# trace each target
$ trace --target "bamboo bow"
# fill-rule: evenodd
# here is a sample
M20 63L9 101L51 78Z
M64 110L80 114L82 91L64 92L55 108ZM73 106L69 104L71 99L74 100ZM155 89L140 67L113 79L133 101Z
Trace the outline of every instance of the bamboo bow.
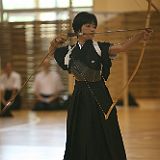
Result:
M145 51L147 43L147 41L144 41L143 44L140 55L138 62L133 72L128 81L124 86L120 92L119 93L117 99L113 103L106 114L105 112L104 115L106 120L108 119L111 112L116 104L120 98L123 92L129 85L132 80L135 76L139 68L139 67L141 64ZM149 28L150 27L151 11L151 6L152 2L151 0L147 0L148 2L148 6L146 19L145 24L145 28Z

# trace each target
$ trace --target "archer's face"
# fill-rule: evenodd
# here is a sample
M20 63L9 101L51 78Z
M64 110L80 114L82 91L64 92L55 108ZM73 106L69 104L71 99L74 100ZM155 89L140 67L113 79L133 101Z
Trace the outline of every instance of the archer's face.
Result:
M94 24L84 24L83 26L82 24L81 31L84 35L82 35L85 41L86 40L90 40L91 38L91 41L94 37L94 34L96 30L96 25Z

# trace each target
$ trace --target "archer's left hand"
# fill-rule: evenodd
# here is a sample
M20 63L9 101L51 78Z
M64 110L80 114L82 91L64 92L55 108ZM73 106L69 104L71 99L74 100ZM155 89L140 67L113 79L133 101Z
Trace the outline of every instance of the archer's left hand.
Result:
M143 39L144 41L148 41L150 38L153 32L154 31L150 28L146 28L143 32Z

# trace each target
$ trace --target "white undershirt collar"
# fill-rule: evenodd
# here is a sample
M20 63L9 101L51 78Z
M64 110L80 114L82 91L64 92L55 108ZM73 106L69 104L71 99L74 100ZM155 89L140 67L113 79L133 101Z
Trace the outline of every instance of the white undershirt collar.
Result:
M84 46L78 42L78 45L81 51L82 48Z

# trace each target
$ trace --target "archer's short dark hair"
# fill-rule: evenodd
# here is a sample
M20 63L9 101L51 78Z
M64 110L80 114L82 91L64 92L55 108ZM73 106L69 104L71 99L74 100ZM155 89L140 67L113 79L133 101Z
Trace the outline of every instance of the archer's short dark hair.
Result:
M91 13L85 12L81 12L77 14L73 20L72 26L75 33L79 32L81 29L82 25L87 24L92 24L96 25L97 28L97 19L95 15Z

